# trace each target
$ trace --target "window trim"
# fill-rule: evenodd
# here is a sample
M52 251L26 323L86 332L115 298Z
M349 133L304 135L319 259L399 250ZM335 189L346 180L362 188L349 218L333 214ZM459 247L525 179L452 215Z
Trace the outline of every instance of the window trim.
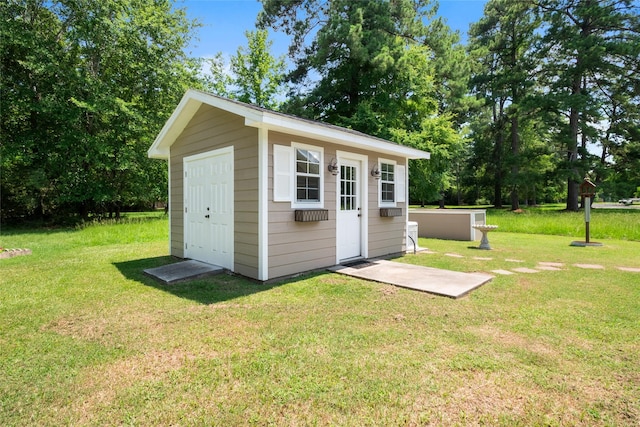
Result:
M398 165L397 161L387 159L379 158L377 166L381 173L381 177L378 181L378 207L397 207L397 176L397 169L396 171ZM382 175L382 164L388 164L394 166L394 177L393 181L383 181L385 182L394 184L393 198L393 202L385 201L382 200L382 186L383 182Z
M292 181L292 191L291 208L324 208L324 148L307 144L292 142L291 147L293 148ZM297 168L297 150L299 149L314 151L319 153L319 201L298 201L297 196L297 179L298 175ZM306 173L304 176L308 176Z

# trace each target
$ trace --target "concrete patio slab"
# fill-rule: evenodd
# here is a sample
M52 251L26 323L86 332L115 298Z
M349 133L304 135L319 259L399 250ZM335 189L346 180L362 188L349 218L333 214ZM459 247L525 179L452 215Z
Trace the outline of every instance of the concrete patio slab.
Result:
M595 242L577 241L572 241L569 246L580 247L599 247L603 246L603 243L599 242Z
M187 260L159 267L147 269L143 270L145 274L165 284L171 284L219 274L223 272L225 268L193 260Z
M494 276L483 273L464 273L422 266L418 266L383 260L377 260L350 267L338 265L329 269L334 272L364 279L388 284L452 298L459 298L491 280Z

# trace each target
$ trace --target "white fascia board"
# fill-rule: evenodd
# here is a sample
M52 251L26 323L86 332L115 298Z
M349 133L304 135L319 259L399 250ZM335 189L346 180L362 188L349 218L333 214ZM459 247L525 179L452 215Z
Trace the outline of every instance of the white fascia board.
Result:
M183 97L178 105L163 127L151 146L148 150L148 157L160 159L169 159L170 147L183 130L202 104L202 102L191 98L188 91Z
M169 159L170 147L175 141L196 113L203 103L229 112L238 115L255 120L259 120L260 113L238 104L196 90L190 89L185 94L172 114L165 124L152 145L148 151L149 158Z
M389 155L404 157L408 159L430 159L430 153L405 146L395 144L359 134L355 134L331 127L306 121L299 121L294 118L290 118L272 114L266 112L262 114L261 120L245 120L246 126L259 127L264 127L270 130L282 132L324 141L355 148L359 148Z

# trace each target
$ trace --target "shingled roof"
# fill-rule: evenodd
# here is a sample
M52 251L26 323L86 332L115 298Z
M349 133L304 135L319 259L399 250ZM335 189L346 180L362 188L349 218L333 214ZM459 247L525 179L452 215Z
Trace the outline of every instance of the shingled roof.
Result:
M354 130L273 111L253 105L229 99L198 90L190 89L185 94L176 108L161 130L148 152L149 157L156 158L168 158L170 148L200 107L204 104L244 117L246 126L268 129L294 135L307 137L322 141L394 155L412 159L429 159L429 153L359 132Z

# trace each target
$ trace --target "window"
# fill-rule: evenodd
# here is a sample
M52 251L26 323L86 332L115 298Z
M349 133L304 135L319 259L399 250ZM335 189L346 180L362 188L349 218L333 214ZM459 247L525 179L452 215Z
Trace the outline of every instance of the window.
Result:
M295 172L296 194L296 202L301 203L315 203L317 204L321 202L321 151L307 148L296 148L296 161Z
M397 207L397 203L406 203L406 166L401 164L393 160L388 160L379 158L379 178L378 182L379 202L379 207Z
M273 145L273 202L290 202L292 208L323 208L323 152L322 148L293 142L291 146Z
M386 163L382 162L380 166L380 200L381 204L395 204L395 165L390 163Z
M358 179L356 175L357 168L355 166L347 165L340 165L340 175L339 179L340 183L340 210L345 211L352 211L358 209L357 202L357 187Z

